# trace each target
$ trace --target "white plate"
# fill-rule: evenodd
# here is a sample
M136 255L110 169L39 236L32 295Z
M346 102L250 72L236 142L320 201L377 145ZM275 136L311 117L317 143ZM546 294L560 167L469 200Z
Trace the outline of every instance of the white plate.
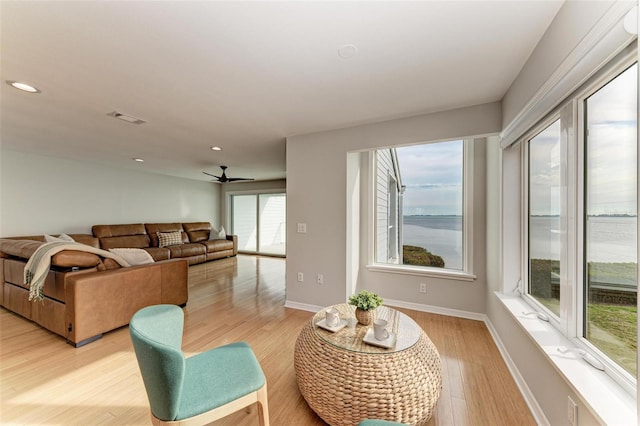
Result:
M373 328L369 328L366 333L363 341L369 344L385 348L393 348L396 342L396 334L389 332L388 338L384 340L379 340L375 338L374 332Z
M332 332L336 332L345 327L348 323L349 322L345 319L341 319L339 323L335 326L328 326L325 319L322 320L316 323L316 325L322 328Z

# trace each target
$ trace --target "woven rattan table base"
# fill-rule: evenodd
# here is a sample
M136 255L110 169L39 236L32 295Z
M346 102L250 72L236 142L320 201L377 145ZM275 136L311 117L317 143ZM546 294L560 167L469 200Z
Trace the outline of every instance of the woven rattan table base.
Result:
M442 385L441 361L437 350L427 335L423 332L415 345L402 351L386 353L364 353L346 350L320 339L314 331L314 326L311 320L302 330L295 345L294 364L300 391L310 407L325 421L333 426L344 425L356 425L363 419L384 419L414 425L424 425L431 417L439 399Z

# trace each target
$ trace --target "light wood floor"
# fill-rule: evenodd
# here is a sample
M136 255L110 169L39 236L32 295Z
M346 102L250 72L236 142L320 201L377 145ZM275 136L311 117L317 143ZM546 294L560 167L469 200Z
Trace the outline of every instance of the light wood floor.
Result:
M102 339L78 349L66 344L63 339L2 308L0 312L0 423L34 425L150 425L147 399L126 327L107 333ZM185 329L183 349L189 354L237 340L245 340L252 346L267 377L271 425L325 425L308 407L298 391L293 366L293 349L298 332L313 313L283 308L285 296L285 263L283 259L247 256L239 256L191 267L189 273L190 298L185 311ZM438 349L443 361L443 390L437 412L428 425L531 425L535 423L484 324L480 322L401 309L423 327ZM242 410L214 424L231 426L257 425L257 409L249 413Z

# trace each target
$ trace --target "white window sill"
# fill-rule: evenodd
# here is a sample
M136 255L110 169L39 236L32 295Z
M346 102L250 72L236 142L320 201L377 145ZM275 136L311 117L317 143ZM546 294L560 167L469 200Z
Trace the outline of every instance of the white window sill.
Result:
M457 280L460 281L473 281L476 279L475 275L460 271L456 271L448 269L413 267L406 265L391 265L371 264L366 266L368 271L400 274L422 276L436 278Z
M531 312L531 307L518 296L509 296L496 292L497 296L521 327L546 356L547 360L551 363L599 422L610 425L637 425L636 397L628 393L617 383L605 373L592 367L577 354L562 354L557 349L572 348L576 347L569 340L550 324L540 320L533 315L524 315L523 312Z

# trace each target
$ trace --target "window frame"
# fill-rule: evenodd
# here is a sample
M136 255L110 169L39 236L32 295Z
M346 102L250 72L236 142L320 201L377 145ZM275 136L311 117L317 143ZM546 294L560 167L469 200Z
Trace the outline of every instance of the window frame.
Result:
M226 208L225 207L226 216L225 227L230 235L234 233L234 196L256 196L256 202L256 247L256 251L242 250L238 250L239 253L261 255L273 257L281 257L286 258L286 240L285 243L285 254L265 252L260 252L260 237L259 233L260 225L260 195L284 195L286 204L287 200L287 194L285 189L267 189L259 190L233 190L225 193L225 200ZM287 211L285 207L285 216Z
M566 197L561 194L566 194L566 173L562 169L567 164L567 138L564 131L563 119L566 115L565 109L552 114L539 123L523 136L523 148L521 153L522 171L522 210L521 226L523 230L521 268L524 278L521 282L520 292L524 300L537 312L542 312L548 317L550 322L557 328L566 330L567 324L563 323L563 310L565 313L567 308L563 288L567 288L568 281L566 268L562 268L563 261L566 257L567 219L567 207ZM560 210L560 232L561 236L560 263L560 316L557 315L529 294L529 279L530 275L529 260L529 180L530 165L529 156L529 143L559 119L561 130L560 148L561 178L560 187L561 191Z
M623 72L638 62L637 51L634 50L605 65L586 82L575 91L567 96L565 101L518 140L522 143L521 158L521 174L522 178L521 195L521 227L523 234L521 241L521 269L523 278L518 287L521 298L535 311L545 313L549 318L549 322L578 348L595 357L603 363L607 375L632 395L637 395L637 379L619 365L584 337L584 263L585 191L585 152L586 148L584 110L584 101L618 77ZM529 230L528 226L529 178L528 142L558 119L560 119L561 129L561 163L564 170L561 170L561 251L560 316L559 318L528 293L529 265Z
M462 270L457 270L444 268L428 267L399 264L385 264L376 262L376 228L378 217L376 194L376 151L386 149L404 146L400 145L372 150L369 159L368 193L370 194L368 209L372 213L372 220L368 230L369 237L367 269L371 271L403 274L408 275L456 280L461 281L473 281L477 278L473 271L473 207L474 201L473 197L474 155L474 140L469 138L454 138L424 142L411 145L421 145L462 140L463 144L462 200L463 208L462 229L463 253Z
M581 348L593 354L605 364L606 372L619 383L625 386L631 386L637 390L637 379L625 370L597 347L584 337L584 330L586 326L584 306L585 300L585 267L587 262L584 258L585 254L585 216L586 210L585 205L586 161L585 157L587 145L585 135L586 124L585 119L585 101L591 96L617 78L625 71L639 62L636 54L631 57L626 57L614 63L609 64L598 77L580 90L576 95L574 104L576 121L577 139L576 161L578 184L575 209L576 214L575 251L576 261L575 277L577 285L575 286L574 315L573 321L570 323L572 336ZM640 358L635 361L640 363ZM638 70L640 74L640 65Z

